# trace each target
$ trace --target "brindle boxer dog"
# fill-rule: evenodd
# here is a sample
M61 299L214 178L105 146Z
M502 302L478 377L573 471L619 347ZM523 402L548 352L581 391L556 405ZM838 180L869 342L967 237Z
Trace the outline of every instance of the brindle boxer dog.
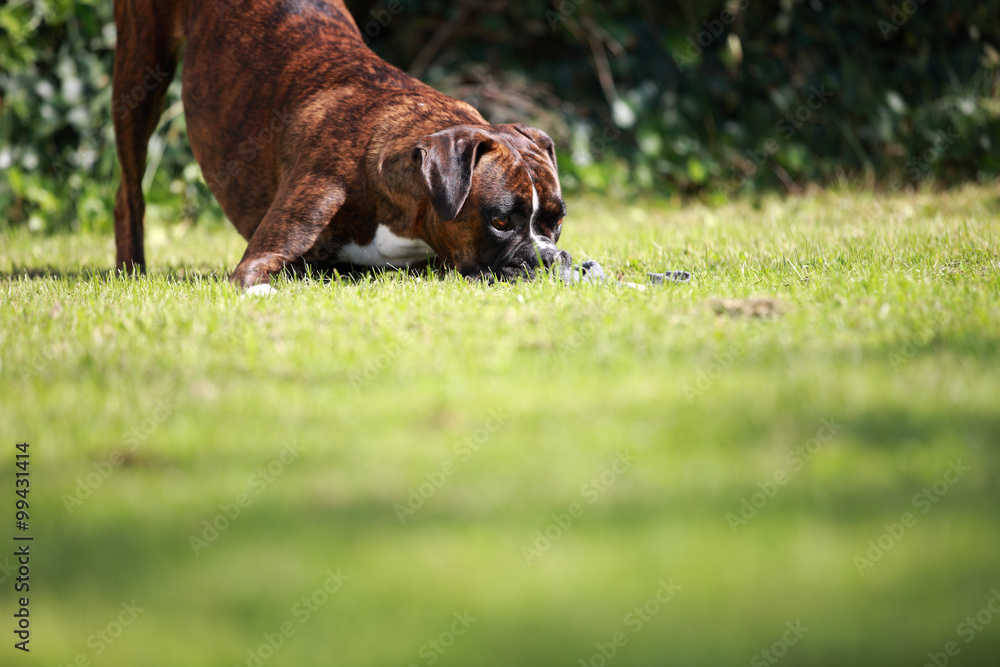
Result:
M367 48L355 23L341 0L114 0L118 37L113 82L117 144L122 176L114 213L118 269L144 272L143 219L145 207L141 185L150 135L154 131L183 46L183 103L192 151L222 209L249 244L230 279L243 288L267 291L270 280L286 267L334 268L343 265L397 267L417 266L434 258L468 277L530 278L540 265L570 267L570 255L557 249L564 213L553 142L543 131L517 124L491 125L470 105L443 95L380 59Z

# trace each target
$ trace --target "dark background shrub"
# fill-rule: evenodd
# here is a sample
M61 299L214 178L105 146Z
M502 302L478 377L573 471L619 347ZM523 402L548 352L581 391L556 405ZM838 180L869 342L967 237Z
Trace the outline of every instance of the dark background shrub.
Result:
M525 121L547 130L556 139L566 190L596 190L614 196L682 194L712 200L765 190L796 193L814 184L901 189L995 180L1000 172L1000 7L991 2L878 1L873 4L797 0L670 3L578 0L554 3L537 1L352 0L347 3L375 52L448 93L471 101L493 122ZM0 7L0 216L10 225L28 225L32 230L109 229L117 176L111 120L110 78L115 37L110 0L27 0ZM152 216L175 223L221 219L188 149L176 81L152 149L147 181Z

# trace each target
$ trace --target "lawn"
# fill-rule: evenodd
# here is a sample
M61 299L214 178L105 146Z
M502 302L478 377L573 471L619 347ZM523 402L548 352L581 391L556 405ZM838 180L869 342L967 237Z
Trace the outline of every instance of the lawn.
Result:
M354 281L286 280L270 298L243 298L223 279L246 247L232 228L163 226L154 211L146 241L151 274L136 280L107 277L113 254L111 236L0 233L0 425L6 534L14 533L14 443L30 442L31 653L12 649L14 556L0 557L4 614L2 664L129 666L474 665L478 666L997 665L1000 643L1000 253L996 188L970 188L881 199L849 192L741 201L717 207L662 201L570 200L562 246L627 281L647 283L647 271L689 269L693 281L634 289L613 285L563 285L550 280L489 286L449 277L388 275Z

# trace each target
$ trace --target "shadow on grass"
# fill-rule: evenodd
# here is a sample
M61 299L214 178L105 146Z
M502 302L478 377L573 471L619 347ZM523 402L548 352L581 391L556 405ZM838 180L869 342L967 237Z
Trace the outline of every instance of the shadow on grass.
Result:
M511 665L578 665L620 630L633 642L617 661L621 665L717 665L744 662L782 635L782 621L801 616L812 630L793 664L831 666L861 655L886 665L914 663L924 652L912 637L941 616L950 622L954 596L986 600L996 568L955 546L944 550L948 567L942 568L941 554L923 554L928 539L909 538L907 572L923 575L917 580L878 584L876 598L867 598L867 585L851 572L822 577L819 557L812 573L797 572L784 561L803 545L802 527L830 528L842 544L853 544L859 521L864 535L872 516L897 517L900 509L898 494L841 489L829 505L797 495L738 538L704 526L720 523L730 501L719 494L690 499L684 505L652 499L621 502L608 509L590 511L543 557L569 572L530 569L519 560L517 545L530 538L537 521L518 512L471 517L463 509L427 508L410 524L400 527L390 503L362 501L330 508L307 502L262 502L247 509L197 557L188 542L206 517L189 512L177 516L139 505L101 522L78 516L40 535L39 574L61 598L84 599L98 608L114 608L122 598L150 606L163 628L177 628L170 615L224 626L256 645L261 633L287 617L289 606L325 568L343 565L355 588L325 609L318 625L301 634L293 650L312 650L350 627L370 636L410 622L402 636L433 638L449 624L451 611L471 608L479 623L444 664ZM661 616L645 621L652 629L639 635L622 617L655 594L658 579L675 577L686 586ZM988 526L991 503L970 494L956 494L935 520L973 516ZM681 528L684 544L655 556L648 541L655 535L676 535ZM706 590L713 568L745 559L736 569L756 574L743 578L719 571L719 582ZM984 657L1000 644L997 633L989 632L966 655ZM982 536L985 550L997 544L997 534ZM947 638L954 624L943 623L939 633ZM604 587L609 597L594 597Z
M96 269L64 270L51 265L29 267L14 267L10 272L0 272L0 281L35 280L57 280L76 281L97 279L102 282L117 281L133 278L161 278L168 282L179 283L228 282L228 275L220 270L207 267L170 267L136 275L113 269ZM320 269L312 268L304 269L300 266L287 266L281 275L290 280L318 280L326 282L338 281L357 283L388 277L426 278L431 277L442 279L449 274L449 269L439 265L433 266L425 265L398 269L339 264L329 268Z
M468 531L508 535L516 542L530 542L536 529L544 529L553 522L552 513L565 512L569 502L580 502L584 510L571 528L590 536L605 534L608 538L641 537L672 526L708 536L773 540L776 529L795 541L798 529L807 524L845 535L864 534L907 511L923 517L910 500L929 482L905 478L891 488L866 486L862 483L832 486L794 478L781 488L734 534L725 517L740 512L740 500L760 490L755 485L738 485L693 496L649 487L631 487L590 506L579 497L526 499L518 496L500 506L471 507L452 498L433 498L402 525L396 515L395 502L363 499L347 504L327 504L308 499L293 502L260 500L233 520L219 519L214 532L208 525L223 514L218 505L207 506L204 512L165 513L162 508L136 506L96 519L79 512L71 517L61 513L48 532L39 531L39 540L47 545L40 557L47 584L64 591L88 581L96 590L137 585L161 576L179 564L185 568L213 560L235 545L273 545L278 536L293 561L298 547L327 544L331 553L361 549L372 539L408 541L449 531L460 537ZM977 519L985 526L992 522L992 508L1000 505L1000 491L992 475L969 484L961 480L928 505L927 515L936 521L957 517Z

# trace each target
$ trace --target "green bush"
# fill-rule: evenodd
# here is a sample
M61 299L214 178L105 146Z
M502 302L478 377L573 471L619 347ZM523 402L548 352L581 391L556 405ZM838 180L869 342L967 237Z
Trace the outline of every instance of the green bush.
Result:
M0 9L0 25L6 34L0 38L0 87L4 105L0 112L0 163L5 177L0 183L0 217L12 225L26 224L34 231L73 229L109 231L112 227L114 195L119 180L111 116L111 78L116 37L111 2L97 0L36 2L15 2ZM185 203L211 201L188 147L179 105L179 85L176 81L170 88L163 124L151 143L151 167L147 176L155 176L148 189L153 211L157 202L171 201L173 220L196 214ZM203 214L217 216L219 209L210 207Z
M405 69L417 60L419 76L444 91L471 101L493 122L526 121L548 130L557 141L564 186L568 191L593 190L617 196L643 192L693 195L713 199L764 189L797 192L809 184L862 184L895 190L996 178L1000 172L1000 14L987 3L884 0L869 6L809 0L656 3L571 0L559 3L422 0L375 2L357 0L348 3L374 51ZM110 110L110 82L115 34L110 1L16 0L0 8L0 169L0 216L10 225L28 225L32 230L110 229L117 175ZM147 179L150 214L171 222L220 218L187 146L177 82L170 89L165 117L153 141Z

